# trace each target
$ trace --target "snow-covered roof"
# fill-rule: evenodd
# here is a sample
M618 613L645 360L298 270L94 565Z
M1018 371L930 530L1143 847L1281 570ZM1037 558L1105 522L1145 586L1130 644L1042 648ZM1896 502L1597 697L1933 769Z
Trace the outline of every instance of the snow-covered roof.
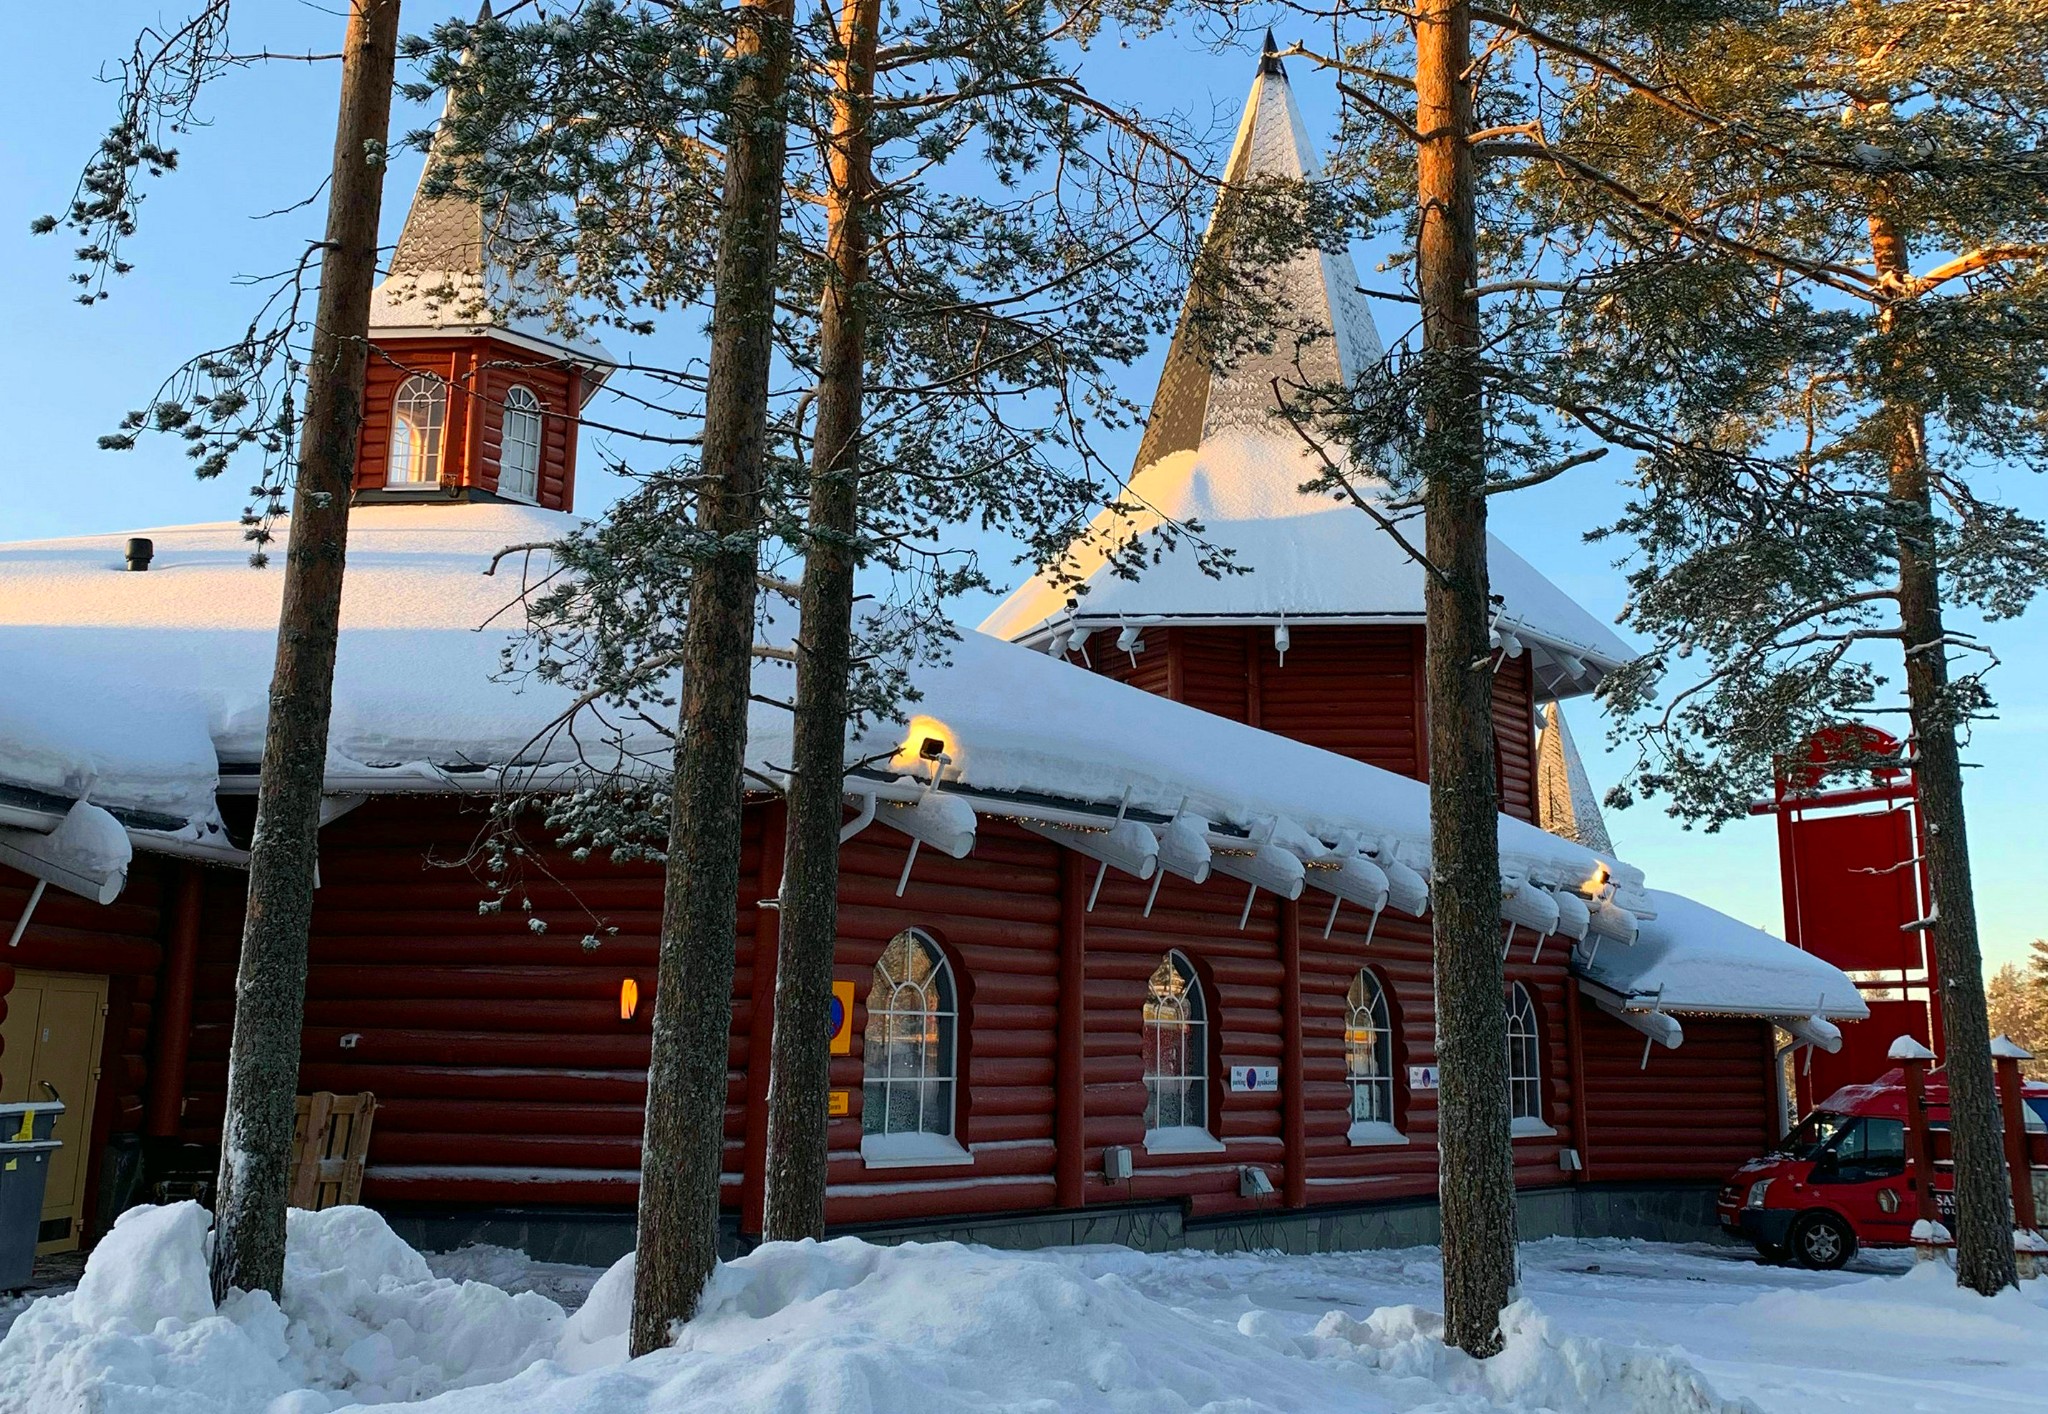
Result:
M260 760L289 526L281 521L268 568L254 569L241 525L225 522L134 531L154 542L154 558L146 572L123 569L126 533L0 546L0 753L0 786L93 801L121 813L160 817L158 829L211 820L219 765L247 767ZM482 573L494 553L507 545L559 539L579 522L567 514L505 504L357 506L351 521L330 743L330 776L509 761L568 699L560 690L490 682L525 623L516 604L524 558L515 555L494 578Z
M1421 622L1424 612L1424 573L1400 545L1347 500L1299 489L1324 474L1324 464L1277 412L1273 387L1353 380L1383 354L1349 254L1308 249L1275 274L1276 301L1290 330L1271 352L1248 355L1219 375L1202 346L1192 294L1171 344L1135 467L1119 506L1098 516L1078 553L1055 572L1042 570L987 616L984 633L1043 646L1063 633L1131 624L1190 622L1221 624ZM1501 625L1530 648L1540 690L1550 696L1583 692L1634 653L1619 637L1498 539L1489 537L1490 589L1504 600ZM1318 163L1280 61L1269 54L1260 67L1226 171L1226 187L1252 178L1309 179ZM1130 579L1111 560L1135 540L1143 550L1143 567ZM1213 550L1227 550L1244 573L1206 574L1202 565ZM1427 533L1420 515L1404 521L1404 538L1419 546ZM1197 537L1172 532L1199 521ZM1363 493L1379 483L1354 477Z
M848 742L848 762L876 760L849 779L849 794L877 797L882 820L910 834L971 840L976 810L1043 822L1074 849L1119 848L1133 830L1161 862L1195 853L1236 878L1256 877L1266 851L1308 886L1332 893L1354 865L1418 909L1430 856L1426 784L1146 692L1018 645L967 632L942 664L913 671L918 700ZM0 545L0 824L50 826L79 798L115 812L143 849L219 840L214 792L223 779L246 790L261 752L289 521L281 522L268 569L252 569L242 528L235 522L149 529L155 555L143 573L123 568L126 534ZM329 744L328 789L336 793L493 789L504 769L567 764L579 748L548 729L571 700L568 690L503 669L522 646L521 590L553 571L547 550L521 551L484 573L506 547L561 539L579 522L567 514L504 504L378 505L353 509ZM1615 905L1643 922L1594 913L1594 930L1627 924L1598 950L1596 978L1626 995L1663 986L1662 1007L1736 1012L1791 1006L1828 1015L1862 1015L1852 984L1835 969L1700 905L1643 889L1640 870L1505 815L1499 821L1505 917L1560 919L1554 901L1606 878ZM790 713L758 702L750 717L749 766L770 777L791 759ZM793 685L787 663L762 657L755 670L757 694L786 701ZM619 744L634 755L663 751L665 739L648 727ZM936 785L917 745L934 736L945 753ZM769 621L762 638L786 642L787 628Z
M1587 963L1582 954L1573 965L1583 979L1615 997L1628 1010L1796 1018L1814 1017L1859 1020L1870 1014L1852 980L1838 968L1771 935L1686 897L1661 890L1645 891L1656 915L1640 924L1636 942L1628 947L1601 946Z

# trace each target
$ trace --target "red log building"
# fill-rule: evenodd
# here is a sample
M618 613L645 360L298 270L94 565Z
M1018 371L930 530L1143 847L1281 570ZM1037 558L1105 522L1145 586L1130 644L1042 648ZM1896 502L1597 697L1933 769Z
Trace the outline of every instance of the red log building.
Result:
M1034 577L921 683L919 715L849 742L849 762L897 752L886 765L849 768L837 976L847 1016L834 1061L828 1220L841 1227L969 1231L993 1240L1257 1241L1319 1247L1426 1236L1437 1174L1420 571L1356 509L1298 490L1316 469L1267 406L1278 356L1214 375L1186 318L1171 348L1132 486L1144 515L1103 517L1097 548L1193 517L1251 573L1211 579L1171 541L1134 582L1083 560L1079 592ZM503 670L519 576L546 572L542 551L482 573L504 545L552 541L572 530L576 416L609 367L602 353L501 311L522 302L472 210L422 195L381 292L350 554L300 1087L378 1095L364 1199L434 1235L482 1234L592 1255L630 1239L661 894L658 869L574 858L537 837L515 896L500 910L470 867L490 791L574 784L578 761L547 728L564 694ZM75 1243L218 1133L278 576L249 570L235 525L150 530L146 553L114 536L0 548L0 642L19 671L0 692L0 924L27 921L6 969L5 1096L25 1098L61 1064L79 1171L45 1237ZM1518 556L1495 543L1504 928L1517 1175L1529 1230L1668 1230L1711 1223L1711 1185L1779 1134L1781 1047L1833 1042L1863 1007L1843 974L1690 900L1654 892L1608 845L1554 703L1589 690L1629 650ZM724 1142L728 1204L737 1234L758 1232L782 811L769 792L749 802ZM1313 378L1354 375L1380 352L1348 255L1306 251L1282 272ZM1261 63L1229 175L1310 175L1314 160L1278 60ZM83 994L104 1013L71 1060L38 1051L34 1029ZM763 713L749 752L769 771L785 721Z

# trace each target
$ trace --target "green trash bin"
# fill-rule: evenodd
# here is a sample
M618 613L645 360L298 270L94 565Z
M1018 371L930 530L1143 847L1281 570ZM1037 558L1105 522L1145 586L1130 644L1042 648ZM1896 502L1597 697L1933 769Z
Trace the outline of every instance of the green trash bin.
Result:
M59 1100L0 1105L0 1164L0 1291L15 1291L27 1286L32 1278L51 1157L62 1143L51 1136L52 1128L65 1107Z

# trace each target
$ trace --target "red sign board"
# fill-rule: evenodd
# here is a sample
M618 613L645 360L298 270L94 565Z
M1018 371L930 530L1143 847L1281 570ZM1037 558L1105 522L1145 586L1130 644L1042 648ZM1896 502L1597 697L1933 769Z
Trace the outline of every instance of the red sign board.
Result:
M1799 817L1789 824L1791 876L1786 889L1794 940L1803 948L1847 971L1899 971L1921 967L1921 933L1901 930L1920 917L1915 841L1908 810L1885 809L1859 814Z

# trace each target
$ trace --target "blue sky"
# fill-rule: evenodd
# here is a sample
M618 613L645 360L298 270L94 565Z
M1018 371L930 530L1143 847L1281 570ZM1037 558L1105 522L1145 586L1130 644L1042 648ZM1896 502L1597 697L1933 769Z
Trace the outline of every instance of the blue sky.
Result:
M17 8L0 68L0 312L0 377L12 426L0 472L0 541L234 518L245 501L241 481L195 482L174 446L146 441L130 454L104 454L93 443L186 355L232 337L251 305L240 279L285 268L320 227L319 209L255 219L305 199L326 172L338 75L333 64L282 63L250 69L225 78L204 105L211 127L183 137L180 171L154 186L127 254L139 266L100 307L77 306L68 283L72 240L28 235L31 218L60 208L112 113L113 90L96 80L107 60L127 50L137 27L185 7L92 1ZM2038 881L2045 751L2048 743L2048 618L1985 630L2004 662L1991 681L2005 707L1998 721L1981 725L1966 753L1979 906L1989 964L2020 958L2030 939L2048 932L2048 891ZM1680 829L1651 803L1610 819L1619 849L1661 886L1681 890L1775 932L1783 932L1774 832L1766 821L1741 822L1712 837ZM1561 587L1602 616L1618 611L1625 588L1608 551L1581 542L1620 502L1613 470L1595 466L1495 504L1495 529ZM1233 119L1254 72L1250 51L1214 53L1197 39L1168 36L1095 51L1089 77L1108 94ZM341 25L333 6L301 0L244 7L237 48L303 52L334 49ZM1293 77L1312 132L1326 132L1334 107L1329 84L1296 64ZM1573 723L1598 786L1615 775L1590 706L1580 703ZM385 207L385 239L394 240L420 163L410 153L395 165ZM596 511L619 490L586 443L578 510ZM2048 514L2048 492L2027 472L1993 476L1991 493ZM455 15L459 8L415 1L406 7L409 30ZM1129 372L1127 388L1149 396L1164 348ZM395 126L419 127L431 114L402 107ZM1383 333L1401 325L1380 308ZM970 623L986 606L961 608Z

